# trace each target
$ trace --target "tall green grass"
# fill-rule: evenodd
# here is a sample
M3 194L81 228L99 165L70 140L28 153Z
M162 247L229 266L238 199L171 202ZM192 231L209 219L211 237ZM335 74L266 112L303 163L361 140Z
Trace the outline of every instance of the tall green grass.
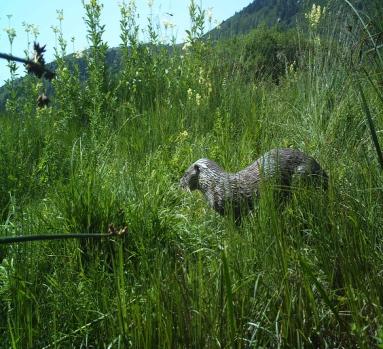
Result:
M267 78L248 81L242 69L218 70L219 50L199 37L203 28L203 11L193 2L190 11L192 18L188 49L173 48L173 56L153 45L146 46L138 41L133 3L123 5L121 13L123 72L110 80L106 62L100 2L91 1L86 9L87 26L92 48L87 54L89 79L80 84L78 71L61 58L58 50L58 64L54 106L36 111L30 103L21 114L10 107L0 119L1 235L106 232L112 222L117 228L128 227L127 237L99 243L72 241L31 243L1 247L0 282L0 348L56 348L79 347L120 348L185 347L228 348L379 347L383 341L382 237L383 215L382 179L355 79L360 82L379 138L382 127L382 108L374 60L360 64L370 74L364 79L346 63L353 57L354 40L363 39L363 28L349 36L344 23L328 14L327 34L321 37L312 29L312 44L299 51L299 62L287 63L277 81ZM254 212L237 228L231 217L218 217L198 194L179 191L178 182L185 169L198 158L210 157L230 171L237 171L272 147L297 147L317 158L331 178L328 193L298 186L284 209L276 208L272 195L263 194ZM156 33L149 22L150 41L157 43ZM238 41L237 52L246 52ZM304 34L297 30L297 40Z

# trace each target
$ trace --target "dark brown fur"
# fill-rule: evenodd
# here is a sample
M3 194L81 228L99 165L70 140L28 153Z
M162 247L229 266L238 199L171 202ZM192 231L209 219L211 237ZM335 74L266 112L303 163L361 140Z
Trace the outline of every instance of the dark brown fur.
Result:
M236 219L239 219L244 212L253 209L254 199L259 198L259 191L261 183L270 182L279 188L284 193L283 197L288 197L293 178L297 177L306 180L311 179L313 183L321 184L325 188L327 188L328 176L316 161L311 157L298 150L289 148L282 149L274 149L266 153L252 164L237 173L229 173L224 171L218 164L211 160L207 159L199 159L189 167L180 181L181 188L192 190L199 190L203 193L209 204L213 208L222 215L226 214L229 207L232 210Z

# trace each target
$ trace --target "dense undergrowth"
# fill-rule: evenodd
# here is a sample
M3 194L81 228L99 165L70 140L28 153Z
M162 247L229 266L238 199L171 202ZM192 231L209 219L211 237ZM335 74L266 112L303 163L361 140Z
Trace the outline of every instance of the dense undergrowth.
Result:
M55 93L51 107L36 110L34 102L41 83L29 77L29 93L8 99L6 112L0 117L0 211L2 236L28 234L106 232L112 222L117 228L128 227L127 236L106 241L52 241L0 246L0 348L98 348L253 347L257 348L350 347L372 348L383 346L383 229L383 182L358 86L362 87L378 136L383 127L381 73L383 66L378 51L371 50L371 41L365 39L365 28L356 21L350 8L344 6L342 20L328 9L321 28L314 20L307 28L286 33L273 29L260 28L247 36L216 45L203 39L204 13L192 2L190 9L192 25L186 46L172 51L158 46L159 38L150 20L148 29L151 45L140 44L133 2L121 8L121 44L123 69L116 75L110 75L105 60L107 45L102 38L101 8L96 0L85 6L91 49L84 54L88 66L87 81L80 81L80 71L69 67L64 59L66 44L60 31L57 52L57 77L53 82ZM178 182L185 169L198 158L207 157L215 160L228 170L235 171L254 161L261 154L273 147L291 147L300 149L317 158L331 178L328 193L297 187L292 199L282 210L276 209L271 196L263 195L256 210L238 228L230 217L222 218L209 209L200 194L180 192ZM259 51L252 39L266 39ZM345 24L354 23L351 33ZM271 56L273 66L265 66Z

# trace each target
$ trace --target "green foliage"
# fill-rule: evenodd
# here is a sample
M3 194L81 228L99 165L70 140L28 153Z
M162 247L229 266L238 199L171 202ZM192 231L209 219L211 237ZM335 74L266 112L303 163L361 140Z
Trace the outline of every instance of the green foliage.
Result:
M0 192L0 214L1 219L5 219L8 215L10 200L15 197L17 201L27 196L31 198L35 197L38 193L43 180L41 176L42 174L38 169L44 152L45 140L49 127L49 120L43 120L48 115L40 114L44 118L39 120L35 118L26 115L15 122L14 115L10 117L3 117L1 123L0 160L1 168L0 179L1 183Z
M246 72L248 79L267 77L271 77L274 81L278 81L280 77L284 76L289 70L296 65L301 55L300 50L305 50L302 46L303 42L299 42L295 31L281 31L276 28L272 29L262 27L255 30L244 39L244 44L243 53L241 59L241 69Z
M90 130L93 138L100 133L102 124L108 116L105 107L105 105L107 98L106 64L105 60L107 49L107 44L103 41L102 36L106 27L101 24L101 13L103 5L98 0L93 0L84 5L86 13L85 22L88 29L88 33L87 37L90 43L90 51L87 57L88 71L89 76L85 87L87 104L85 107L87 111L88 118L90 125Z
M308 26L309 33L262 27L244 36L212 44L203 37L204 11L193 1L190 7L191 25L186 46L170 48L158 45L160 36L150 20L148 27L150 46L139 41L134 2L121 5L121 70L112 75L107 57L118 60L104 42L100 2L92 1L85 6L88 35L92 46L81 62L65 58L66 45L61 29L57 29L59 47L56 51L57 77L54 82L54 105L38 110L31 104L41 86L31 78L29 89L13 96L12 108L0 116L0 235L106 232L109 225L129 229L125 238L94 242L54 241L2 247L0 251L0 346L15 348L68 347L204 348L317 347L378 347L382 345L383 304L382 277L383 182L365 116L366 104L376 131L375 140L381 141L383 100L380 85L381 68L376 50L369 52L372 44L366 42L366 27L355 25L351 34L344 22L325 17L326 26ZM276 207L271 191L264 191L253 213L245 217L241 227L236 226L231 217L221 217L209 208L201 194L182 192L177 184L184 171L194 160L208 156L230 172L238 171L272 148L293 146L315 157L330 176L328 192L295 185L291 199L283 208ZM355 47L359 47L366 58L358 61ZM293 3L288 2L286 17L295 11ZM374 37L379 24L368 27Z

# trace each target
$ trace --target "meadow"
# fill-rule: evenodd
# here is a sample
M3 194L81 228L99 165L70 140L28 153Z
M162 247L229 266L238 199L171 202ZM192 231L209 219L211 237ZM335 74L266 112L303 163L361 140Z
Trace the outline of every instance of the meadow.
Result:
M48 107L36 108L36 98L46 87L42 81L29 75L21 87L11 78L7 86L11 94L0 117L0 237L24 235L76 233L106 233L111 223L118 229L127 228L127 235L105 239L45 241L0 245L0 348L383 348L383 178L376 147L383 128L382 52L377 49L381 23L366 23L343 1L342 13L328 11L317 20L307 16L307 23L291 30L260 28L236 39L214 43L204 36L205 18L203 10L192 1L190 7L191 28L185 45L163 45L152 21L148 22L149 45L140 42L134 2L121 6L121 66L116 72L106 60L108 45L103 41L102 6L94 0L85 5L86 21L91 48L81 54L87 68L85 80L76 60L65 59L68 46L58 18L55 77L52 82L54 94ZM186 168L197 159L207 156L233 172L245 167L266 151L278 147L295 147L315 157L331 178L327 192L297 187L283 210L276 208L271 195L262 196L255 210L237 227L231 217L217 216L200 194L181 191L178 183ZM9 62L13 76L21 69Z

